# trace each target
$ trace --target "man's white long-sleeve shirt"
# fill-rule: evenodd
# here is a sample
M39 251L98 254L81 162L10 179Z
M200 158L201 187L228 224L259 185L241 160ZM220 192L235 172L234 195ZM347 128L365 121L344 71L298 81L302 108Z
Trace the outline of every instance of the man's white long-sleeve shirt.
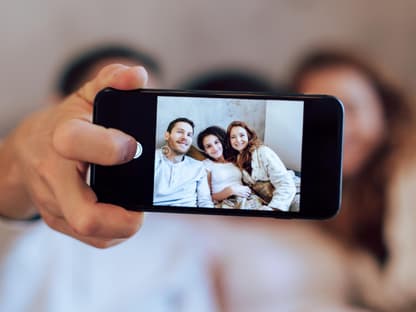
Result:
M190 207L213 207L207 176L206 170L202 162L194 159L188 156L184 156L181 162L175 163L166 158L160 149L157 149L155 157L155 170L154 191L153 200L155 205Z

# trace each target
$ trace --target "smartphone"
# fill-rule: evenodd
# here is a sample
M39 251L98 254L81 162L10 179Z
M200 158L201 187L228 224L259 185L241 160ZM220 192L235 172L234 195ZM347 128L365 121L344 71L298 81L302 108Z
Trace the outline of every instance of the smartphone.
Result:
M336 97L325 95L280 95L268 93L164 90L146 89L124 91L107 88L98 93L94 102L93 122L108 128L116 128L136 138L138 147L135 159L123 165L110 166L92 165L90 183L100 202L113 203L130 210L144 211L270 217L282 218L325 219L336 215L340 207L342 158L343 118L343 105Z

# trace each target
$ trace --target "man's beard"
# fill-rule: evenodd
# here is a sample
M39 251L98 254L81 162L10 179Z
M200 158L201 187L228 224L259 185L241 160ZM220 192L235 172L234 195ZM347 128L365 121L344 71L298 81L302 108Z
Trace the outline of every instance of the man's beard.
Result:
M191 146L190 144L186 149L186 151L180 150L170 145L168 141L168 146L173 154L176 156L182 156L186 155L186 154L189 150Z

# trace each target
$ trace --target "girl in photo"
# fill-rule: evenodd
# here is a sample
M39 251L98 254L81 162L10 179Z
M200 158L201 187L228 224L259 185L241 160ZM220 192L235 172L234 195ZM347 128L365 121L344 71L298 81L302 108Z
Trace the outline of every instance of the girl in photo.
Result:
M268 147L264 145L257 135L255 131L242 121L234 121L227 127L227 137L230 148L230 160L243 172L243 181L247 184L264 200L265 204L262 210L274 210L289 211L290 206L295 196L296 190L293 179L280 159L275 152Z
M242 174L239 168L231 162L227 160L228 156L227 134L224 129L217 126L211 126L202 131L198 136L197 141L198 146L205 154L208 158L203 161L208 171L208 178L211 189L212 198L217 208L252 209L262 209L262 202L260 198L253 194L250 188L242 184Z

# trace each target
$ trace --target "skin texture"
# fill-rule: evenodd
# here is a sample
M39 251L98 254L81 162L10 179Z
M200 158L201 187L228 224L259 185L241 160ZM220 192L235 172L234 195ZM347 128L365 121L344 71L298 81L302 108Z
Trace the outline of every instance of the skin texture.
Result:
M206 136L205 136L202 142L204 149L204 150L206 154L214 159L219 162L225 162L223 154L223 147L220 140L219 140L217 136L211 134Z
M169 133L167 130L165 133L165 140L170 150L169 154L167 156L168 159L175 162L181 161L184 155L187 153L191 146L193 137L193 129L191 125L186 122L177 122Z
M345 177L351 177L358 173L362 167L367 161L375 149L381 144L385 129L384 123L385 123L380 100L378 96L371 85L370 81L360 72L351 67L341 66L331 67L311 72L306 74L301 81L298 91L302 93L329 94L335 95L343 102L345 110L344 145L343 172Z
M232 148L236 150L241 153L247 146L248 144L248 135L246 130L242 127L233 127L230 132L230 141Z
M104 248L117 244L136 233L141 225L143 214L139 212L130 212L118 206L97 202L96 195L85 182L88 162L104 165L113 165L125 163L133 158L137 146L134 138L115 129L108 129L91 123L92 117L92 103L97 92L106 87L112 87L120 89L134 89L146 86L147 74L143 67L130 67L122 65L110 65L103 68L95 79L88 82L77 92L68 97L59 104L34 113L21 123L4 141L0 147L0 169L3 174L0 178L0 215L14 219L23 219L40 213L44 221L52 228L95 247Z
M87 82L88 81L91 80L99 73L102 68L110 64L120 64L128 66L136 66L140 65L136 62L135 62L130 59L120 57L122 58L108 58L99 62L96 63L87 74L85 78ZM157 88L160 84L160 83L157 78L149 73L148 79L146 83L146 88Z

